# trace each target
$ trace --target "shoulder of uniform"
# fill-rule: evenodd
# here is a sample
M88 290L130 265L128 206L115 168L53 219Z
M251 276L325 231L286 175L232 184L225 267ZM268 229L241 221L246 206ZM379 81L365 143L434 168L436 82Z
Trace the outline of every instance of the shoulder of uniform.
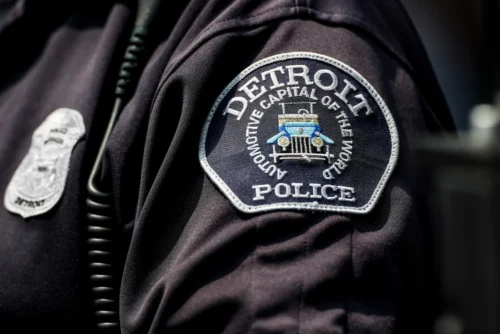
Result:
M393 31L408 31L407 38L412 37L403 14L405 13L395 0L371 1L352 0L348 1L340 0L264 0L260 1L248 0L194 0L186 10L190 8L198 14L189 16L181 25L187 28L177 48L176 55L187 53L219 35L236 31L243 31L269 24L275 24L286 20L301 19L310 20L335 27L341 26L367 35L381 44L391 53L408 65L403 49Z

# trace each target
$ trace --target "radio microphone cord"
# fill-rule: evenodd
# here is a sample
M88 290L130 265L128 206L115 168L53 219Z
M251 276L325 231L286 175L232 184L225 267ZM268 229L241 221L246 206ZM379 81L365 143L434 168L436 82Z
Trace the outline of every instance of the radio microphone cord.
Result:
M121 63L114 93L115 97L114 105L87 184L86 215L88 226L87 234L90 283L94 317L98 333L120 333L119 308L118 302L120 279L120 269L117 252L117 226L114 220L113 201L112 195L100 180L102 161L106 144L124 106L134 91L147 58L146 42L150 40L153 21L159 10L161 0L139 0L136 20Z

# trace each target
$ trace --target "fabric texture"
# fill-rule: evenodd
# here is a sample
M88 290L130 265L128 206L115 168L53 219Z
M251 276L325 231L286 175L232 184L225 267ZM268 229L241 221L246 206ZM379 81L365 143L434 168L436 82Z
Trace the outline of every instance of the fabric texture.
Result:
M453 123L420 41L404 11L396 0L363 1L359 0L193 0L169 4L158 23L152 54L107 143L101 177L112 189L116 224L119 229L123 267L119 306L122 333L427 333L433 316L434 283L430 226L417 218L410 141L431 131L453 130ZM50 113L61 107L80 111L87 133L72 151L66 184L60 202L46 213L25 219L0 206L0 324L17 332L91 333L93 320L87 276L85 200L87 180L112 106L114 83L134 19L134 5L128 2L96 1L18 1L0 24L0 191L2 195L29 148L32 134ZM399 158L375 207L367 214L308 212L289 210L249 213L239 212L204 172L197 156L204 122L219 94L242 70L265 58L290 52L310 52L333 58L358 71L378 92L390 110L399 135Z
M61 198L55 206L46 213L25 219L8 211L2 203L0 210L0 330L4 333L91 333L93 322L87 277L85 199L87 178L100 141L100 134L108 116L99 112L110 109L116 72L121 53L115 53L128 38L130 9L124 4L107 2L18 1L0 29L0 135L0 190L3 199L8 184L30 148L33 133L53 111L62 108L78 110L82 117L86 132L71 154L66 182Z
M454 128L420 43L399 4L393 1L362 2L358 1L269 1L263 2L241 1L191 1L178 21L170 39L157 50L157 57L167 59L148 117L136 215L128 230L131 242L127 252L121 291L121 317L123 331L127 333L421 333L429 331L433 314L434 296L431 237L426 224L418 219L415 211L410 139L435 131ZM219 94L244 69L265 58L288 52L312 52L337 59L359 72L383 98L394 117L400 140L400 157L374 211L364 215L298 212L293 210L246 214L237 210L200 167L197 155L203 124ZM108 152L114 152L120 140L116 137Z

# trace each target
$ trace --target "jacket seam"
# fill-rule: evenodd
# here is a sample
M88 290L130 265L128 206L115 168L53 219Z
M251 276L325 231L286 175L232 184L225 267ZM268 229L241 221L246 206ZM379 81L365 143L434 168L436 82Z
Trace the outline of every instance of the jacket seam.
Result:
M295 20L299 18L304 14L312 21L322 24L336 24L341 27L356 27L366 33L372 41L379 45L389 56L402 65L412 80L416 83L415 74L411 67L406 66L406 62L383 41L364 29L360 27L364 26L359 22L359 18L353 16L343 14L341 15L332 13L320 12L314 10L296 6L292 7L288 6L276 8L243 19L232 19L219 22L217 26L237 21L238 25L231 25L214 31L215 27L210 28L211 34L207 31L201 33L201 36L193 42L192 46L180 55L172 59L173 65L168 68L166 67L156 90L149 108L149 114L151 114L155 108L165 85L172 74L198 50L216 37L240 31L251 31L269 25L270 23L278 21ZM260 17L270 12L281 12L281 14L258 23L252 22L242 25L242 22ZM350 22L335 22L331 20L334 15L353 20ZM323 19L318 17L319 14L328 15L330 20ZM422 97L420 88L416 84L415 88ZM146 195L144 203L146 205L149 190L146 190ZM306 15L310 12L316 15ZM140 211L144 210L144 204ZM298 13L294 12L299 9ZM353 22L359 23L355 25Z
M278 11L295 8L297 6L281 6L283 7L278 7L269 9L264 11L257 14L247 16L243 17L237 17L229 19L226 19L219 22L215 22L209 25L204 29L202 31L200 34L202 39L204 34L209 34L210 31L215 30L220 26L222 26L225 24L233 22L244 21L248 21L252 19L260 17L272 12Z
M149 108L149 115L156 106L161 93L165 85L172 74L198 50L216 37L240 31L251 31L268 25L273 22L278 21L294 20L300 18L301 14L306 14L306 8L296 6L292 7L288 6L284 6L263 12L257 15L251 16L244 19L232 19L219 22L217 25L223 25L224 23L238 21L238 25L233 25L216 30L212 33L202 32L200 37L194 41L192 46L179 56L172 59L173 65L168 68L166 67L155 92ZM243 21L260 17L270 12L281 12L285 13L257 23L252 22L245 26L240 25ZM383 49L398 60L402 59L387 46L388 45L371 34L369 34L370 38L375 42L383 47ZM336 16L341 16L358 22L359 19L353 16L322 12L311 10L312 14L326 14L331 17ZM326 22L330 24L336 24L329 20L325 20L313 15L307 15L311 21L321 23ZM416 82L411 67L403 66L411 78ZM358 27L351 23L337 23L341 27L350 26ZM139 213L142 212L147 201L149 190L146 190L146 195L144 204ZM292 12L286 12L286 10L302 9L298 13ZM419 88L416 85L416 89L421 93ZM400 61L399 63L404 65L405 63ZM214 31L214 28L209 29Z
M224 20L213 24L208 27L201 32L199 37L194 41L190 47L176 58L179 60L173 59L175 63L170 69L166 68L161 80L160 85L161 86L164 80L196 51L215 37L235 31L249 29L247 30L252 30L258 27L266 25L274 21L285 18L288 16L294 16L294 14L283 14L283 16L277 16L259 23L248 23L248 25L242 25L243 22L258 18L272 12L278 12L292 9L295 7L280 7L265 11L256 15L243 18L236 18ZM237 24L230 25L233 21ZM226 27L225 27L226 24L230 24Z
M386 43L370 33L367 29L361 28L365 25L360 18L350 15L327 12L320 12L313 9L300 6L284 6L277 8L271 9L253 16L249 16L244 18L234 18L215 23L204 30L188 49L179 56L172 59L174 63L170 68L166 68L153 98L150 110L151 111L159 93L165 83L173 72L179 68L188 58L204 45L214 38L221 35L243 30L252 30L269 24L276 21L284 21L288 19L296 19L305 14L311 21L315 21L321 23L340 24L331 20L334 16L339 16L353 20L357 25L353 23L340 23L344 26L353 26L361 29L370 36L370 38L379 43L387 51L400 62L411 75L413 78L414 74L413 68ZM261 17L271 12L281 12L292 9L296 9L292 13L286 12L258 23L250 22L246 25L242 25L243 22ZM327 15L330 19L322 19L316 15ZM227 23L236 22L238 23L224 27Z

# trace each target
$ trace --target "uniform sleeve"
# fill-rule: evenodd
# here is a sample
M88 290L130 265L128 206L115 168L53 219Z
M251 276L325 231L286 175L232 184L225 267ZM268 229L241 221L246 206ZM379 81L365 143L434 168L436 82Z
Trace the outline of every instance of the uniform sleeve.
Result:
M408 71L377 42L361 31L344 26L333 26L305 19L291 19L224 31L204 41L171 61L158 88L150 116L141 181L141 200L124 271L121 300L122 328L127 333L424 333L430 316L431 266L428 250L428 236L415 211L409 140L427 132L420 93Z

